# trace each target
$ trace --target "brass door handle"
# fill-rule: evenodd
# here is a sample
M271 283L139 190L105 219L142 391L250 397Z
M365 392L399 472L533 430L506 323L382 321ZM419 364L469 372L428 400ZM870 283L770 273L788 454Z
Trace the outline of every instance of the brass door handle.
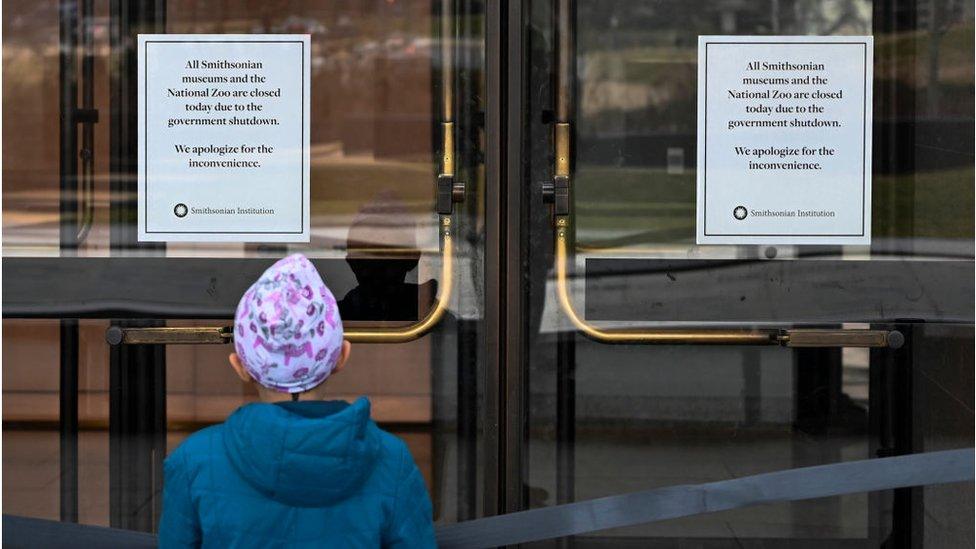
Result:
M551 204L555 223L555 259L557 296L562 310L577 330L595 341L606 343L676 345L778 345L788 347L822 347L900 348L905 342L901 332L881 330L769 329L606 329L589 323L578 314L571 299L567 273L569 261L568 241L572 208L571 200L572 130L570 122L571 75L569 19L570 10L562 4L560 10L559 54L556 75L556 122L553 129L553 139L555 163L552 182L543 185L543 199Z
M572 97L574 86L574 38L571 30L574 11L567 0L559 0L556 12L556 33L557 51L554 87L555 121L552 135L554 152L553 181L542 183L543 200L551 204L555 225L555 259L557 296L561 309L577 330L593 340L606 343L635 344L744 345L779 345L789 347L882 347L897 348L903 346L904 338L898 331L874 330L769 329L607 329L589 323L578 314L571 299L567 273L569 260L568 241L572 211L571 172L573 168L572 153Z
M594 340L607 343L634 344L743 345L780 345L788 347L851 347L900 348L905 339L900 332L883 330L769 329L749 330L683 329L677 330L604 329L588 323L576 312L569 293L567 272L568 256L566 242L566 219L557 220L556 253L557 289L560 304L564 312L578 330ZM443 285L437 303L423 319L411 325L395 328L349 329L345 333L345 338L353 342L372 343L401 343L418 339L427 333L439 322L446 310L452 291L453 246L451 238L449 217L445 217L442 223L444 250L441 279ZM233 342L233 328L224 326L201 327L126 328L114 326L107 330L106 339L111 345L126 344L224 344Z
M116 326L110 326L106 332L106 340L110 345L129 344L225 344L233 341L233 327L161 327L139 328L127 328Z
M453 279L453 246L450 215L441 218L442 264L440 281L441 287L436 303L423 319L406 326L385 328L352 328L344 331L344 338L352 342L371 343L402 343L415 340L425 335L438 324L446 311L452 295ZM129 344L224 344L233 342L233 326L189 327L158 327L148 328L111 326L106 332L106 340L110 345Z
M442 265L440 281L441 287L436 303L423 319L408 326L396 328L383 328L353 329L345 330L344 337L351 342L372 343L403 343L418 339L427 333L436 326L445 313L452 294L453 282L453 243L451 229L451 216L446 216L441 219Z
M452 237L454 204L463 202L465 190L464 183L456 181L454 105L454 21L452 3L448 0L441 0L442 6L441 19L441 126L442 149L440 157L440 172L435 183L435 209L440 219L438 229L441 246L441 262L440 291L435 304L425 317L414 323L399 327L352 328L344 331L344 338L352 342L373 343L401 343L416 340L430 332L444 316L452 296L453 284L453 241ZM129 344L224 344L233 342L233 326L140 328L112 326L106 331L106 340L110 345Z
M676 344L699 345L780 345L788 347L837 347L900 348L904 342L904 336L898 331L874 330L781 329L758 329L754 330L716 329L604 329L587 322L576 311L570 295L567 272L568 264L567 233L569 224L566 216L559 216L556 222L556 288L560 305L564 313L578 330L595 341L607 343L672 345Z

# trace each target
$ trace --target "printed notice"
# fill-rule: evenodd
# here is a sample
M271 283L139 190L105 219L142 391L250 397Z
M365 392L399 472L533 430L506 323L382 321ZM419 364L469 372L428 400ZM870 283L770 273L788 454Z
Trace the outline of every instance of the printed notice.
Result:
M697 236L698 244L803 244L870 245L871 215L871 134L873 39L869 36L699 36L698 111Z
M138 51L139 174L138 213L139 241L194 241L309 242L309 143L310 35L207 35L139 34Z

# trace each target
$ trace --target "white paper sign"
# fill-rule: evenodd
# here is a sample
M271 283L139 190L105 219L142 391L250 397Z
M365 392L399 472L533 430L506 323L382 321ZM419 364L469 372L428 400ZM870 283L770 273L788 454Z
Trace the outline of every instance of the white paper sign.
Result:
M138 193L139 241L238 241L307 242L309 238L309 143L310 35L207 35L139 34L138 49L139 180Z
M699 36L698 71L697 243L703 244L870 244L871 216L871 140L873 39L869 36Z

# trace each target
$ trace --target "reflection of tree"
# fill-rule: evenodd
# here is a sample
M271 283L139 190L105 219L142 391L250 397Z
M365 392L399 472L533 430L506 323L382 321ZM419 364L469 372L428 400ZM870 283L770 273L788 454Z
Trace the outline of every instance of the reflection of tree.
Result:
M872 5L868 0L665 0L657 2L635 2L631 0L577 0L577 22L580 48L585 50L647 46L666 46L682 48L695 48L699 34L823 34L870 34Z
M806 35L871 34L872 5L867 0L774 0L756 1L734 0L667 0L651 3L626 0L579 0L577 17L580 130L584 134L612 135L670 132L692 132L695 125L697 37L702 34L768 35L773 33Z
M918 16L918 28L927 31L927 75L926 108L928 116L936 116L941 105L940 62L941 47L943 40L952 28L967 19L965 6L963 0L929 0L924 2L920 2Z
M871 34L871 4L862 0L794 0L792 14L787 9L783 16L788 19L792 19L789 24L783 26L792 34L835 35L833 34Z
M664 0L639 2L631 0L576 0L578 100L577 123L577 202L584 225L635 234L642 230L658 230L673 220L655 212L653 219L645 212L626 213L631 208L655 208L667 201L676 205L663 211L675 213L672 227L690 234L694 199L693 188L683 197L674 177L662 172L668 148L683 148L687 158L694 158L697 111L697 36L704 34L760 35L875 35L875 141L889 147L875 158L875 234L902 237L964 238L972 235L972 172L971 137L973 113L973 0Z

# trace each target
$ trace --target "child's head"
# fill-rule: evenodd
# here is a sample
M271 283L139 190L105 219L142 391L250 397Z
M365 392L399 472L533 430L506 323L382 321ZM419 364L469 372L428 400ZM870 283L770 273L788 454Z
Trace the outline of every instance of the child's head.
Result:
M230 363L244 381L253 381L274 392L295 394L309 391L319 386L333 373L341 369L349 355L350 345L343 338L343 329L336 301L311 262L301 254L294 254L275 263L246 291L236 310L234 338L236 353L231 354ZM272 397L273 393L261 391L263 397Z

